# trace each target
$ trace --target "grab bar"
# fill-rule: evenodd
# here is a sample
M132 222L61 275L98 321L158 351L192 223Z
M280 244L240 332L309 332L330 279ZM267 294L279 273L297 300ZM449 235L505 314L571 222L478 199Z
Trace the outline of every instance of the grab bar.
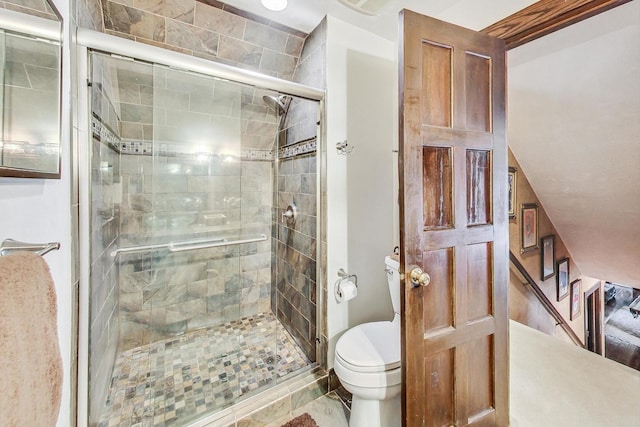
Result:
M120 248L115 250L111 252L111 256L115 257L117 255L121 253L125 253L143 251L168 248L172 244L170 243L168 244L164 243L163 244L145 245L126 248ZM206 241L219 242L223 240L222 238L214 239L214 240L210 239Z
M225 238L218 242L212 242L190 243L186 242L176 243L171 243L168 245L170 252L178 252L199 249L235 245L263 241L267 240L267 236L262 233L259 237L235 240L230 241Z
M17 241L13 239L5 239L0 246L0 256L8 255L15 252L22 251L36 252L39 255L44 255L51 251L60 249L60 243L58 242L43 243L41 244L29 243Z
M115 256L121 253L135 252L156 249L163 249L165 248L172 252L179 252L200 249L234 245L263 241L267 240L267 236L265 234L261 234L257 237L245 238L246 239L231 240L224 238L204 239L181 242L173 242L162 244L147 245L124 248L117 249L111 252L111 256Z

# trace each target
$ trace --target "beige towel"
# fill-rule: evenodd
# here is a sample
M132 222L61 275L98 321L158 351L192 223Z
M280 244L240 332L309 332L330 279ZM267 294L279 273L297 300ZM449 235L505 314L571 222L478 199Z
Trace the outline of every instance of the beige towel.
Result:
M33 253L19 252L14 254L0 257L0 423L4 426L55 426L58 416L61 397L62 373L62 364L57 333L57 310L55 289L48 266L42 257Z

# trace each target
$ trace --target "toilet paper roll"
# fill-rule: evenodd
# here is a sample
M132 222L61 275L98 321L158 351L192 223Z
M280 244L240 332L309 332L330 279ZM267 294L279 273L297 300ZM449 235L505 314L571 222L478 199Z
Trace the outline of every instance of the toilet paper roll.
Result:
M354 282L350 281L344 281L339 284L336 291L336 298L338 302L349 301L357 296L357 287Z

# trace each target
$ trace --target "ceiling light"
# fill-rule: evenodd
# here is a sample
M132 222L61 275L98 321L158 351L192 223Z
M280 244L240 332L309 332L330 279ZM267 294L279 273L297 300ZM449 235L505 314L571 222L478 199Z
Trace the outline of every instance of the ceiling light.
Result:
M262 5L266 8L272 11L280 11L284 10L287 6L287 0L261 0Z

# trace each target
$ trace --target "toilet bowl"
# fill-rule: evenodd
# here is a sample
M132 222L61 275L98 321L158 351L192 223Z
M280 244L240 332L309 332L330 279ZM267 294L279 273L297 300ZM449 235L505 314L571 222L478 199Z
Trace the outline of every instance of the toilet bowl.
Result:
M385 261L395 318L391 321L372 322L361 324L350 329L341 336L336 345L334 367L335 372L343 386L353 394L349 427L401 427L401 399L400 328L399 306L400 302L400 284L398 272L399 262L387 256Z

